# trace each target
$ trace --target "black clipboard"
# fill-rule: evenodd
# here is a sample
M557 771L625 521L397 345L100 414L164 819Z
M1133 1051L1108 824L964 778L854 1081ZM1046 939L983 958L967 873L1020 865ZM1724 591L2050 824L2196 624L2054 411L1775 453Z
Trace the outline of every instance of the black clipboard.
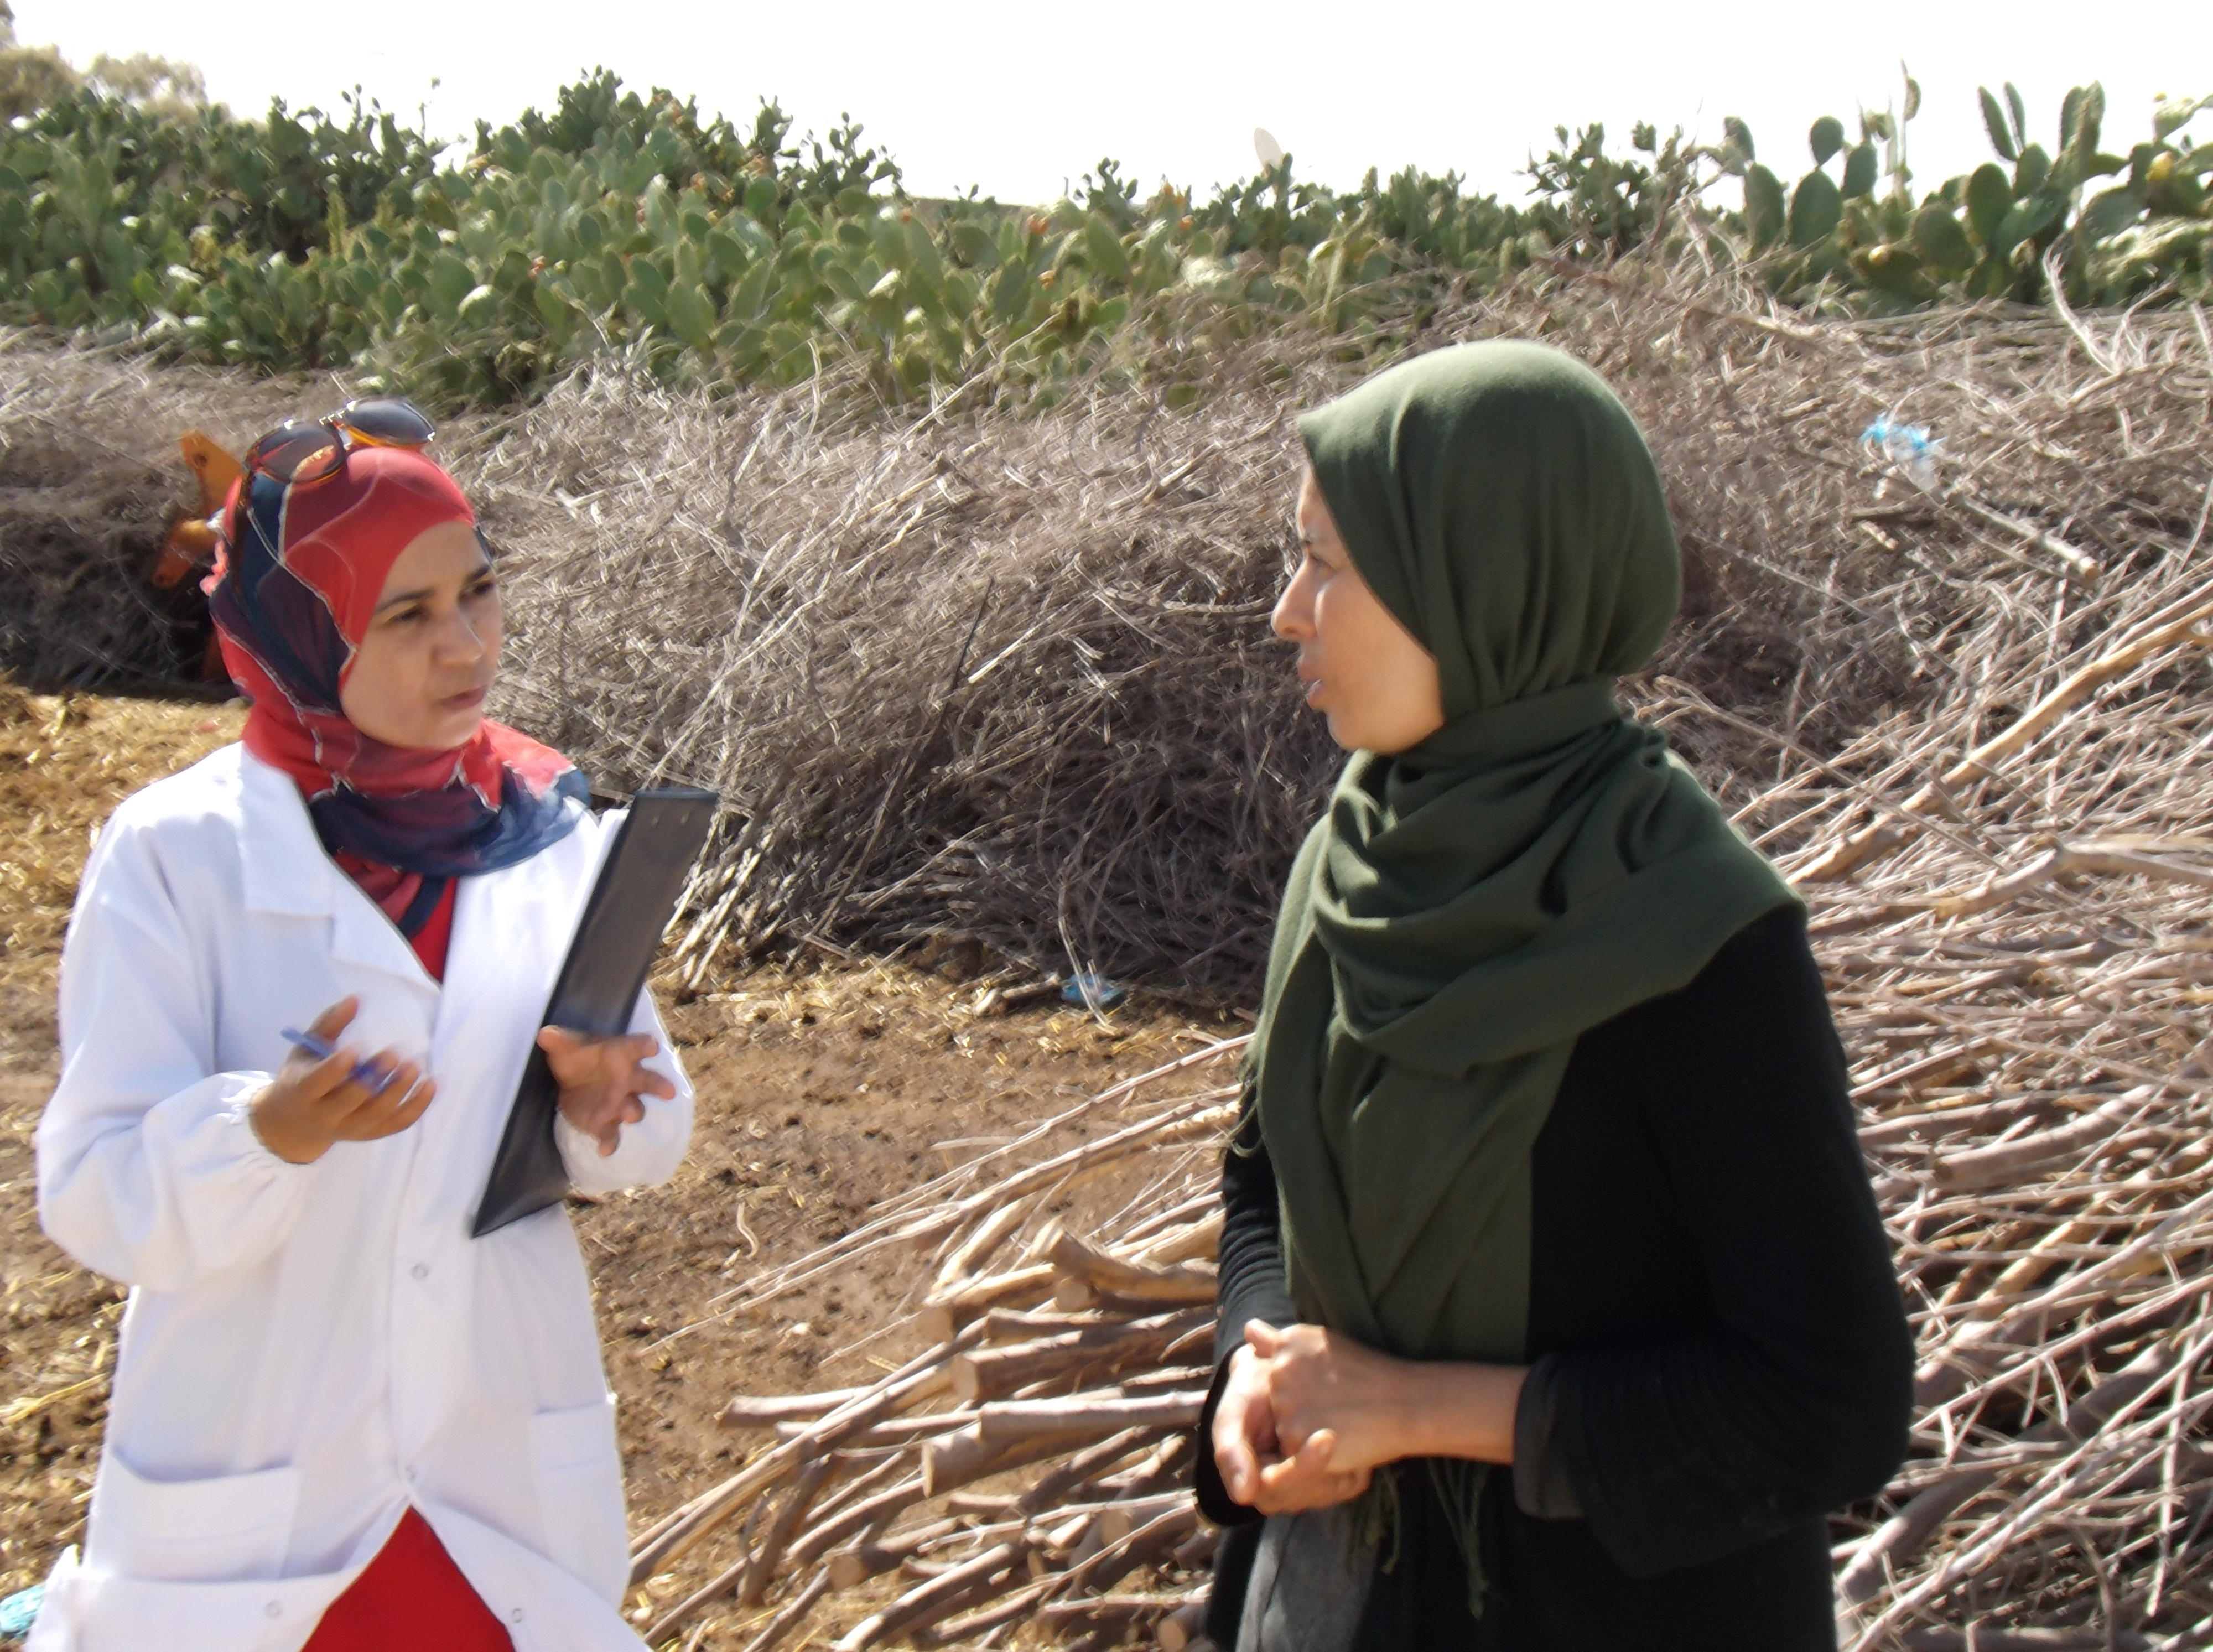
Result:
M714 793L690 789L667 789L637 792L606 853L540 1025L554 1025L584 1033L612 1036L629 1030L652 960L711 826L716 800ZM544 1052L533 1045L513 1102L472 1231L478 1238L563 1200L570 1183L553 1133L558 1093Z

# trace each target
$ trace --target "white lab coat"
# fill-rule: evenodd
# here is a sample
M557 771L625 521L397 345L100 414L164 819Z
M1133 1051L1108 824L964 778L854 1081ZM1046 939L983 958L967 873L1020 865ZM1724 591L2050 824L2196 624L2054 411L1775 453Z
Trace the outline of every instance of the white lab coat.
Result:
M412 1503L523 1652L636 1652L640 1643L619 1612L628 1570L619 1458L585 1271L565 1211L556 1206L477 1241L468 1232L513 1094L605 839L593 820L520 865L461 881L442 990L385 916L325 854L292 781L234 746L127 799L101 835L87 869L64 955L60 997L63 1076L36 1133L44 1228L73 1257L131 1287L84 1545L55 1566L29 1652L296 1652ZM414 1127L379 1142L338 1143L312 1166L291 1166L261 1147L243 1110L288 1052L279 1033L351 993L362 1002L348 1044L423 1060L440 1089ZM562 1146L576 1186L594 1194L666 1180L688 1143L692 1096L671 1057L675 1099L651 1100L610 1157L562 1122ZM649 999L634 1025L660 1032Z

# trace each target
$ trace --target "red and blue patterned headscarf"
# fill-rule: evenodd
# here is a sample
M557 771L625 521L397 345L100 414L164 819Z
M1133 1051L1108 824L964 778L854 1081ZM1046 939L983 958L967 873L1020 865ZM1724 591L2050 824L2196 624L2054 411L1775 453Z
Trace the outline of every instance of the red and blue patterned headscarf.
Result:
M473 512L453 479L419 451L364 446L351 451L339 473L301 485L251 474L235 486L224 512L222 552L206 588L227 668L252 705L243 737L247 750L296 780L325 847L411 935L453 878L496 870L525 860L574 828L589 803L586 781L563 754L489 720L459 749L437 751L397 748L367 735L345 717L339 694L393 563L424 530L449 521L474 524Z

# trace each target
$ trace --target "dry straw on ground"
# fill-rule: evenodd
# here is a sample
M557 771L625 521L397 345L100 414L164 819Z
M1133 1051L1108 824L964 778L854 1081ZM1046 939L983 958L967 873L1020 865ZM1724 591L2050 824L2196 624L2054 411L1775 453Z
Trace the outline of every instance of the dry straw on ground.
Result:
M1435 340L1500 332L1549 337L1606 371L1646 424L1668 474L1692 574L1686 624L1632 693L1807 891L1923 1356L1914 1456L1886 1499L1838 1525L1840 1592L1855 1649L2042 1648L2212 1645L2213 1169L2204 1007L2213 996L2207 646L2213 643L2213 334L2194 310L2125 318L1984 311L1856 325L1777 314L1725 284L1629 270L1547 278L1431 324ZM735 813L679 942L698 979L740 950L960 933L1039 965L1097 964L1188 990L1248 988L1272 890L1330 766L1263 631L1295 464L1287 416L1352 373L1323 350L1222 349L1219 395L1190 414L1122 392L1022 424L951 407L901 419L803 391L709 404L602 377L462 441L463 472L512 552L516 640L507 710L620 787L665 777L716 784ZM1186 1465L1172 1441L1204 1376L1204 1199L1225 1070L1102 1098L1094 1149L1155 1170L1149 1194L1089 1234L1052 1229L1051 1204L1090 1159L1028 1167L1019 1146L900 1200L832 1251L747 1282L733 1314L865 1245L917 1242L918 1361L873 1388L736 1411L783 1436L639 1543L641 1571L674 1564L721 1521L742 1529L741 1564L662 1612L671 1645L735 1612L754 1649L804 1629L854 1645L1008 1634L991 1613L1106 1640L1135 1627L1178 1645L1206 1543L1174 1488ZM176 405L140 369L0 352L0 442L58 415L25 385L69 376L117 409ZM1926 495L1888 474L1860 433L1885 413L1931 424L1947 444L1946 491Z

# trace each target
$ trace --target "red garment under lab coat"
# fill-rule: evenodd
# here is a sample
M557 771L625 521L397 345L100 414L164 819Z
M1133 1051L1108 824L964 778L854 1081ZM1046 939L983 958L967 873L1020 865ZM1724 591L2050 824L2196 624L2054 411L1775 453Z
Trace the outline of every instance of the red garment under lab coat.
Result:
M508 1631L476 1593L425 1521L411 1507L381 1550L355 1582L324 1613L303 1652L514 1652Z

